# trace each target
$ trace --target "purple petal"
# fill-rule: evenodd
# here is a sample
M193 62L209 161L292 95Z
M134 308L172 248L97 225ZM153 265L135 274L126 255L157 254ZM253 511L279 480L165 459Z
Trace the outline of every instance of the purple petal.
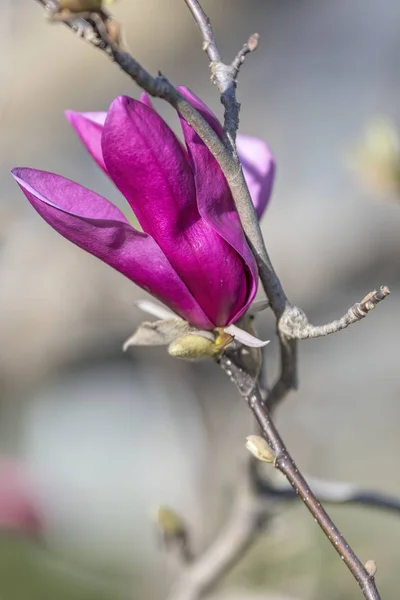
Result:
M75 130L83 144L101 169L107 174L107 171L104 163L101 145L101 139L105 121L107 116L107 112L76 112L68 109L65 113L66 118ZM147 93L143 92L140 96L140 102L152 108L151 100Z
M257 290L258 272L255 260L247 244L228 184L217 162L211 153L189 124L181 117L181 124L195 176L196 191L198 208L202 217L242 258L247 268L247 281L243 280L246 289L242 290L241 301L232 307L229 323L235 322L244 312L253 299ZM218 135L222 135L222 127L213 113L190 90L180 86L179 91L203 116Z
M201 113L203 117L213 129L217 134L221 139L223 135L223 127L217 117L201 99L189 89L184 86L178 86L177 89L186 100L195 108Z
M275 161L266 143L259 138L238 134L237 139L237 151L242 164L244 175L258 216L260 219L270 199L275 173ZM180 87L179 89L182 94L192 105L196 107L218 135L222 137L223 131L223 127L214 114L195 94L186 88Z
M100 168L107 173L103 158L101 146L101 140L104 124L107 114L106 112L83 112L83 113L67 110L65 113L66 117L77 133L82 142Z
M156 112L144 104L127 97L119 97L111 105L105 124L102 143L104 160L111 178L128 200L143 229L155 238L162 235L160 229L171 230L171 224L182 220L182 214L197 217L194 182L191 170L177 138Z
M25 195L37 211L55 230L78 246L104 261L169 306L177 313L197 327L209 329L213 326L154 240L149 236L132 228L122 213L112 204L102 197L78 184L55 174L24 168L16 168L12 173Z
M106 120L102 141L103 156L109 175L128 200L143 229L154 238L211 321L217 325L225 325L243 308L248 298L246 271L239 255L199 213L196 201L196 193L192 171L182 146L170 129L156 112L144 104L126 97L120 97L113 102ZM211 176L205 171L201 174L207 179ZM232 219L237 222L237 215L233 212ZM245 247L243 235L242 242Z
M259 220L267 206L271 195L275 172L275 161L266 143L258 138L242 135L237 135L237 149L240 160L242 164L244 174Z
M146 92L142 92L140 95L139 99L140 101L141 102L150 108L153 108L153 105L151 100L149 96Z

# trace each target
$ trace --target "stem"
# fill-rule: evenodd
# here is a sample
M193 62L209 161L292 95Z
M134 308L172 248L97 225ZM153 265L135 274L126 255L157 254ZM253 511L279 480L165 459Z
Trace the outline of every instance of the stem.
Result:
M274 465L285 477L304 503L336 551L341 557L362 590L364 597L368 600L380 600L380 596L376 586L374 578L366 569L314 494L292 458L273 421L269 410L263 401L258 383L253 381L251 386L251 378L235 361L234 355L225 354L219 360L219 364L228 375L238 388L256 419L267 442L273 451L275 456Z

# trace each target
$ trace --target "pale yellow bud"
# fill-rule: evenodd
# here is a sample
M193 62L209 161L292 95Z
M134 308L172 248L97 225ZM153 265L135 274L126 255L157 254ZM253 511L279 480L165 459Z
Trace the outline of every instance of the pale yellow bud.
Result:
M250 451L253 456L259 460L264 462L273 463L275 459L274 453L268 445L265 439L258 435L251 435L246 438L246 442L245 447Z
M188 334L183 336L179 337L172 341L168 347L168 353L173 357L191 360L201 360L207 358L212 358L219 354L222 350L221 346L215 343L216 342L201 335L195 334Z
M375 576L377 570L377 566L375 561L371 559L364 564L366 570L371 577Z
M166 506L161 506L157 508L156 519L157 523L164 535L171 537L177 537L181 535L186 531L186 527L182 519L170 508Z

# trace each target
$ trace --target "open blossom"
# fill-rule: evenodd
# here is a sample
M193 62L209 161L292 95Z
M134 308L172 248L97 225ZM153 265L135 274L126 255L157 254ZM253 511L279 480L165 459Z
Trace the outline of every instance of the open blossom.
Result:
M107 113L79 113L68 111L67 117L93 158L124 195L134 212L143 231L136 230L118 208L104 198L82 186L56 174L25 168L14 168L13 175L28 199L40 215L63 236L113 267L154 296L195 327L208 330L235 323L244 313L256 294L258 274L254 258L246 242L227 182L218 164L206 146L185 120L181 118L185 147L153 108L147 95L142 94L140 101L118 96ZM252 198L259 218L268 203L274 176L274 161L265 143L259 139L238 135L238 151ZM218 135L222 135L221 125L211 111L186 88L180 88L181 93L199 110Z

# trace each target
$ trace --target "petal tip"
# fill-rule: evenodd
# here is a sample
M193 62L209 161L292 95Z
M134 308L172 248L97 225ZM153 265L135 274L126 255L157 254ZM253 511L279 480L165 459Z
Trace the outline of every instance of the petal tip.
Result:
M15 167L10 170L10 172L11 174L16 181L21 184L23 183L23 173L29 169L22 167Z
M230 325L224 328L225 332L233 336L235 340L241 343L246 346L251 347L259 348L264 347L270 343L270 340L264 341L257 338L251 334L235 325Z
M76 111L69 109L68 109L64 111L64 115L69 124L73 127L75 127L78 116L79 118L80 113Z

